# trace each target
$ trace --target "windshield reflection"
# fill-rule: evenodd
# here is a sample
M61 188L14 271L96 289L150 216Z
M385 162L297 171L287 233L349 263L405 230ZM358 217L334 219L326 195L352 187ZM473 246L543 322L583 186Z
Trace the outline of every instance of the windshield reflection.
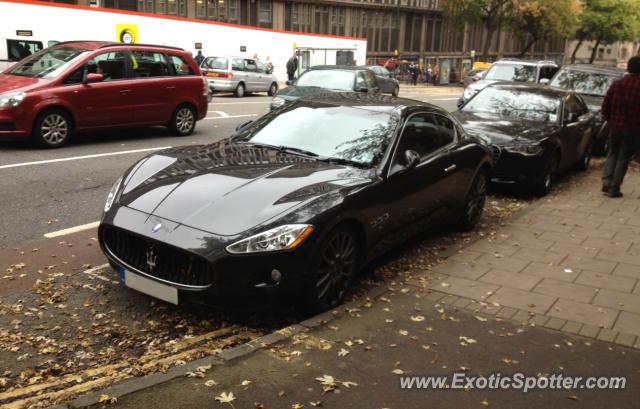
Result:
M556 122L558 119L558 113L560 105L560 97L553 95L548 95L532 92L529 90L523 89L487 87L467 103L461 110L463 112L496 114L504 118L520 120L528 120L544 122Z
M535 82L536 78L536 70L535 66L521 65L510 64L508 65L493 65L486 74L483 79L488 80L504 81L527 82Z
M55 47L40 52L31 56L17 64L6 72L7 74L22 76L44 78L54 78L64 72L68 66L72 64L79 58L89 52L83 49L71 47Z
M550 85L574 91L578 93L599 96L605 96L607 91L612 83L617 79L622 77L622 75L618 76L609 75L597 73L592 73L568 70L562 70Z

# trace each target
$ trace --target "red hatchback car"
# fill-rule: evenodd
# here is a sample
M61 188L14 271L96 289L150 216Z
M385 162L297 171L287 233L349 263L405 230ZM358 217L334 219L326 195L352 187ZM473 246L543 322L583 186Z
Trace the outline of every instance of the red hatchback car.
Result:
M36 53L0 74L0 139L31 138L38 145L49 148L60 147L67 143L75 132L141 126L166 125L178 136L187 136L194 132L196 121L206 117L208 102L208 85L190 54L179 48L133 44L97 42L64 42Z

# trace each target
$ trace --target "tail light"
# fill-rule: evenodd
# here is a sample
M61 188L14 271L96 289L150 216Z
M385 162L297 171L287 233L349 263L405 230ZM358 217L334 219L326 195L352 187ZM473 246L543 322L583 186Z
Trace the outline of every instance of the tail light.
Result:
M204 96L208 96L209 92L209 86L208 82L206 78L202 78L203 84L203 94Z
M209 77L220 78L230 79L233 78L233 74L231 73L225 73L211 72L207 72L206 75L207 76Z

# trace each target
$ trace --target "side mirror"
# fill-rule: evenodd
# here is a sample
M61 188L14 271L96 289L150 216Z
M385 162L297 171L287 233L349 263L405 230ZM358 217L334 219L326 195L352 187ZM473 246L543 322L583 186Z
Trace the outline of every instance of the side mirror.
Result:
M415 168L418 164L420 160L420 156L416 151L412 150L407 150L404 152L405 168L408 170Z
M247 121L238 125L235 129L237 131L238 131L248 125L252 123L254 121L250 120L248 121Z
M88 73L85 80L85 83L93 83L100 82L104 81L104 77L103 74L95 73Z
M550 80L547 78L542 78L544 79L540 79L539 83L542 85L548 85L550 84Z

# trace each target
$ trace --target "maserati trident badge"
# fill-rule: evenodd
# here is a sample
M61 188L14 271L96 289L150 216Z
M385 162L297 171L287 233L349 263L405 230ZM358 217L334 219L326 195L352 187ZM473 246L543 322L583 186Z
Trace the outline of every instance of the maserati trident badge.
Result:
M156 267L157 257L157 255L154 250L154 245L150 246L146 252L146 263L148 267L149 271L149 273L153 273Z

